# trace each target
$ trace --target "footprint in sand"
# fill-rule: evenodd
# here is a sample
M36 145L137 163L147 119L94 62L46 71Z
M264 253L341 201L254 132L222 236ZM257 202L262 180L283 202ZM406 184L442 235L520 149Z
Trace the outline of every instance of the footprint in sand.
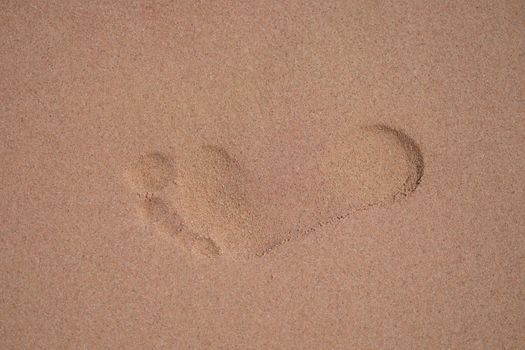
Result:
M210 257L220 255L220 249L210 238L201 236L194 233L184 226L181 218L172 207L167 200L157 197L158 193L164 191L169 185L173 183L175 176L175 169L171 160L167 157L159 153L152 153L141 156L127 171L126 176L134 188L138 191L142 193L140 202L138 207L140 215L144 221L152 225L157 230L172 235L185 247L200 254Z
M167 155L156 153L144 155L128 169L126 174L134 188L143 194L139 207L142 218L158 231L173 235L182 245L195 252L209 257L223 255L244 258L263 255L293 238L302 236L322 226L375 206L386 205L406 196L416 189L423 174L424 164L422 155L416 143L403 132L383 125L376 125L353 130L344 138L329 139L313 152L307 151L294 155L289 169L247 169L222 147L207 145L199 147L178 157L175 164Z

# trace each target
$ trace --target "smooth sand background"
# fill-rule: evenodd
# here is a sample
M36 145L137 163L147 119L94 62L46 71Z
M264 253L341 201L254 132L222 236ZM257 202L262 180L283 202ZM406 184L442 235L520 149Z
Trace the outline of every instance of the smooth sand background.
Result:
M290 2L205 2L1 1L0 6L0 215L0 349L77 348L258 349L441 348L472 349L517 349L525 347L525 154L525 6L522 1L397 1L378 3L370 1ZM123 173L142 153L159 151L177 157L201 143L222 145L250 167L287 167L290 149L300 149L300 141L341 134L341 130L382 123L402 130L419 143L426 163L422 183L409 197L390 206L373 208L326 226L259 258L243 261L199 258L176 245L172 236L158 233L136 215L139 196L124 181Z

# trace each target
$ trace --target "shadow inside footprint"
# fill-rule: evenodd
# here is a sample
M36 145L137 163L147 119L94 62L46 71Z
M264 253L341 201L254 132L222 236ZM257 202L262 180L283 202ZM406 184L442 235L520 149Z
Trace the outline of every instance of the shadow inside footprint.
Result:
M153 198L145 199L141 205L144 219L161 231L171 233L185 246L207 256L228 255L235 257L247 257L264 255L272 249L295 237L299 237L321 226L373 206L384 205L406 196L416 189L423 174L424 164L420 149L410 137L401 131L382 125L377 125L357 129L344 138L327 139L315 152L304 153L299 172L285 169L272 169L255 173L246 169L222 147L206 145L181 156L177 161L177 173L168 157L157 153L144 156L132 167L129 173L135 187L155 194Z

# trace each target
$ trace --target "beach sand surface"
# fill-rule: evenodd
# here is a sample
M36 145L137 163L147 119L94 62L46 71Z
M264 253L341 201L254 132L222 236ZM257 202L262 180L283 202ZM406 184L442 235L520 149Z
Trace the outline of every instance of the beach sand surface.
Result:
M525 6L522 1L238 1L3 1L0 5L0 349L525 349Z

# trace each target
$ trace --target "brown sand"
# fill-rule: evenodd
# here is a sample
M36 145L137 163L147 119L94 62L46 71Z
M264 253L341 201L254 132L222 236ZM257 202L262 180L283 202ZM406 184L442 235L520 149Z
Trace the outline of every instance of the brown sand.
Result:
M525 347L525 62L525 7L520 1L442 3L398 1L382 4L366 1L294 2L228 2L160 1L150 2L4 1L0 3L0 150L2 155L0 220L0 349L78 348L173 349L316 349L389 348L520 349Z
M177 164L177 172L167 156L156 153L144 155L126 171L132 187L143 191L140 207L146 224L161 222L160 230L180 240L200 242L204 239L211 242L212 249L219 255L229 255L237 258L261 256L295 237L303 236L319 227L348 217L356 212L392 202L396 199L406 196L416 189L423 174L424 161L418 146L404 133L385 126L373 126L357 129L342 138L331 138L314 149L303 148L288 160L285 169L272 167L249 172L223 148L206 145L186 153L186 159ZM170 182L174 185L168 190L160 193ZM207 249L204 254L211 255ZM177 223L172 223L175 216Z

